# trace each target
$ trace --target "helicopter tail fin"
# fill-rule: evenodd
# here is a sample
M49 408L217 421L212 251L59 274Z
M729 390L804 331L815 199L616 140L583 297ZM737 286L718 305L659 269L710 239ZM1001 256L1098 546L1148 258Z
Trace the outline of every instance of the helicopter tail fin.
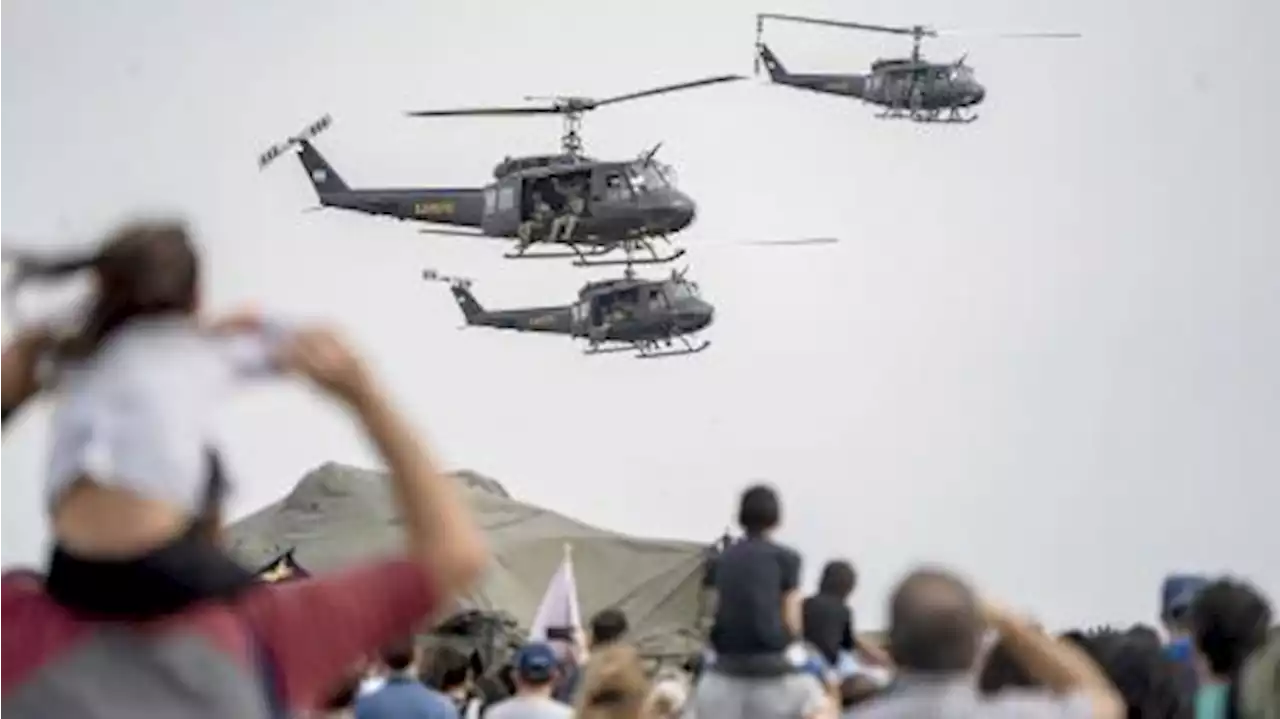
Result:
M487 313L486 311L470 291L471 280L466 278L444 275L433 269L425 269L422 274L423 279L430 282L440 282L447 283L468 325L479 323Z
M786 68L772 51L762 42L758 44L757 50L760 60L765 67L771 79L775 81L779 81L785 79L788 75Z
M483 318L486 312L467 286L456 284L451 286L451 291L462 313L467 324L476 324Z
M326 194L350 191L349 187L338 173L315 147L308 140L303 140L299 143L300 149L298 155L318 195L323 199Z

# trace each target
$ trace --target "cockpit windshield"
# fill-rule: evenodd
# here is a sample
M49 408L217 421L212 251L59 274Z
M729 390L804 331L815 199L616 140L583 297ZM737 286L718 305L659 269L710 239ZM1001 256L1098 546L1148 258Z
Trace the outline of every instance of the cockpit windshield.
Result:
M697 284L684 280L674 280L667 283L666 288L666 293L669 301L673 303L683 300L690 299L695 299L699 297L699 290Z
M628 178L633 188L637 193L641 193L670 187L670 183L659 168L654 164L637 163L628 168Z
M950 74L950 79L953 81L972 81L974 77L972 69L965 65L958 65L952 67Z

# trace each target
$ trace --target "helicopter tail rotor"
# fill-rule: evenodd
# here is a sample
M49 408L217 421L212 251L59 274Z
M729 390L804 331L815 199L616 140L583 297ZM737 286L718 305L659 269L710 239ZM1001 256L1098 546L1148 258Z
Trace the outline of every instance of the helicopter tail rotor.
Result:
M472 279L463 277L444 275L433 269L423 269L422 278L426 281L441 282L447 284L452 288L466 289L470 288L473 283Z
M755 50L753 60L753 75L758 77L760 72L762 38L764 17L761 13L756 15L756 33Z
M326 114L300 132L273 146L261 154L258 161L259 168L263 169L273 161L293 148L302 145L330 127L332 123L332 115Z

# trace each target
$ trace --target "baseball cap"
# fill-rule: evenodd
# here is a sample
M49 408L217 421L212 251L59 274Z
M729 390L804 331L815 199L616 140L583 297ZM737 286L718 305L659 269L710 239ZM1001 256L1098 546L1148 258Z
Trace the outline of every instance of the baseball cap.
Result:
M551 679L557 664L557 657L554 649L550 644L543 642L530 642L521 647L517 652L514 663L517 676L524 681L538 683L545 682Z

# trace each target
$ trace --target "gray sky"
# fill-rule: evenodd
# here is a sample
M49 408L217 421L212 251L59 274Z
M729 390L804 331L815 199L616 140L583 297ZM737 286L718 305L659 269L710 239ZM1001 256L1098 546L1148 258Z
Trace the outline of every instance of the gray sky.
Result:
M806 552L808 576L830 555L852 556L865 577L859 607L868 623L880 622L882 593L910 563L929 558L963 567L988 591L1055 624L1150 618L1160 575L1175 568L1235 569L1280 596L1274 525L1280 463L1280 256L1270 213L1280 192L1268 41L1280 18L1268 0L1080 2L1040 0L865 0L857 4L780 1L762 10L985 30L1081 30L1088 38L1070 43L947 39L930 48L940 58L967 51L989 93L981 122L960 128L882 122L857 103L748 82L599 110L583 130L591 154L627 158L660 140L701 214L684 236L694 276L719 309L710 352L670 362L582 356L568 341L457 329L461 319L446 290L419 281L422 266L475 277L478 297L493 307L567 300L591 274L558 264L503 262L500 243L423 236L407 224L336 212L301 213L316 201L303 172L289 157L259 174L257 153L329 111L336 121L318 145L352 185L481 185L503 154L554 150L560 127L553 119L410 120L402 110L518 101L523 94L611 94L722 72L750 72L754 8L737 2L583 2L349 3L313 0L226 2L5 2L3 14L3 230L14 243L83 243L135 211L172 210L194 218L208 256L208 304L219 309L252 300L292 317L326 317L347 327L448 464L496 476L518 496L620 531L711 540L727 524L739 488L764 477L784 490L788 540ZM241 482L234 507L245 512L279 497L309 468L327 459L370 465L370 450L346 418L300 388L257 389L236 400L226 419L228 453ZM38 502L48 414L35 411L4 442L3 562L37 559L45 533ZM906 46L891 39L816 28L772 27L768 41L792 71L855 69ZM843 245L800 248L730 247L732 240L840 235Z

